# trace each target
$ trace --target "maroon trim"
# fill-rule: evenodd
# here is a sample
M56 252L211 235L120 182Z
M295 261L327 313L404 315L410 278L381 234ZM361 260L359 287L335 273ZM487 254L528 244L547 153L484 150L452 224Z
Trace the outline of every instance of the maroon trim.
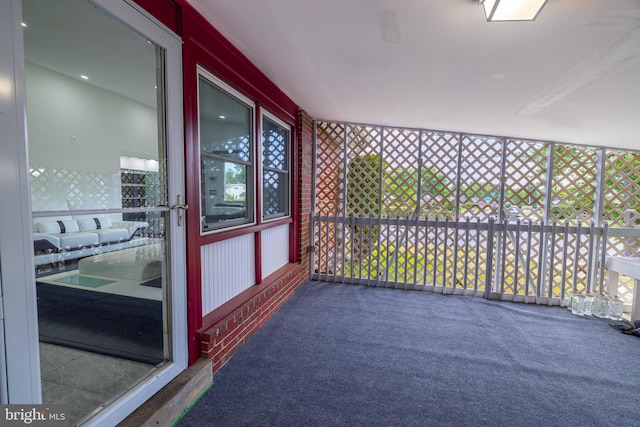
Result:
M202 245L206 245L233 238L245 235L259 232L266 229L289 223L293 223L293 219L290 217L280 219L236 229L227 231L222 231L208 235L201 235L201 241Z
M298 248L300 247L299 234L300 221L299 214L299 201L300 197L299 190L299 164L300 160L298 151L301 143L298 140L298 132L302 133L298 128L298 120L296 120L296 124L291 127L291 151L290 158L291 164L289 173L290 173L291 184L290 193L291 197L290 204L290 211L293 222L290 227L289 254L291 263L297 263L299 259L298 255L299 253Z
M262 110L262 105L256 100L255 117L255 128L254 161L255 168L254 191L255 195L254 198L256 219L256 223L261 226L263 222L262 213L262 195L263 191L262 186L263 162L261 149L262 147L262 122L261 118ZM254 258L255 262L254 267L255 281L257 285L262 284L262 237L261 233L262 229L259 229L254 235Z
M200 344L197 331L202 325L201 247L200 242L200 222L199 151L197 142L198 136L197 107L198 96L197 91L196 62L194 50L183 47L183 67L185 152L186 203L192 206L186 213L187 240L186 244L187 252L187 308L188 358L190 366L200 358ZM189 37L189 31L188 20L184 18L183 22L185 26L184 37Z
M186 265L187 283L187 319L189 364L195 363L201 355L198 331L205 324L211 325L211 313L203 320L202 307L201 246L222 240L250 233L256 233L256 278L263 283L229 301L247 300L249 294L255 294L267 288L269 284L259 280L261 274L260 247L261 238L260 232L264 229L284 224L291 224L290 259L298 260L299 233L298 150L298 106L213 27L185 0L135 0L139 5L183 39L183 80L186 201L192 208L186 211L187 261ZM256 225L204 236L200 236L200 182L199 171L200 155L198 148L197 72L196 68L199 63L219 78L256 102L256 142L261 136L260 110L264 108L291 126L293 132L291 140L292 166L291 217L263 223L262 219L260 176L256 175L256 201L261 204L256 207ZM231 313L233 304L225 304L213 313ZM269 277L279 276L282 271L288 271L286 267Z
M176 34L181 35L181 10L179 5L174 0L135 0L137 4L155 17L159 21L170 29Z
M262 194L263 190L261 185L262 181L263 164L262 153L260 149L262 146L262 122L261 120L262 108L259 102L256 102L255 115L255 143L254 147L255 171L254 183L255 187L254 194L255 192L255 201L256 223L260 225L263 221L262 214Z
M254 268L256 285L260 285L263 281L262 272L262 235L260 231L254 234L254 247L255 261Z
M195 363L201 355L198 331L205 324L210 325L211 312L203 320L202 305L201 246L250 233L256 233L256 243L260 242L260 231L274 226L291 223L297 235L297 209L292 209L292 217L262 224L261 207L256 208L256 225L244 227L240 229L200 236L200 202L199 171L200 155L198 148L197 64L200 65L256 103L256 142L260 135L259 111L264 108L294 128L297 122L298 106L289 98L239 51L216 30L185 0L176 0L181 8L181 24L183 43L184 118L185 134L186 203L192 207L187 212L187 285L189 364ZM256 279L260 279L261 271L259 245L256 244ZM217 313L230 313L233 304L226 304L213 311ZM267 285L263 283L250 289L251 293L264 290ZM298 142L292 137L292 152L297 154ZM297 206L297 191L292 191L293 205ZM261 194L258 178L256 174L256 195ZM238 301L249 295L243 293L230 301ZM297 249L289 252L297 255ZM296 177L293 186L297 188ZM262 199L256 198L257 204ZM146 0L146 4L154 1ZM294 241L297 246L297 236Z

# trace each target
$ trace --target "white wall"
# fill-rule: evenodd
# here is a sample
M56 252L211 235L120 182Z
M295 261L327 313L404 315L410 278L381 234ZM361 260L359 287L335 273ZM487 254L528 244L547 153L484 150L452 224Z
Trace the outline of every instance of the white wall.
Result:
M279 226L267 229L262 232L262 271L263 277L267 277L278 269L289 263L289 224Z
M79 79L74 79L28 62L26 66L29 161L31 168L42 168L47 171L64 170L78 181L77 185L87 186L87 181L92 181L87 190L76 196L92 203L76 203L76 208L117 207L120 195L119 184L120 156L123 151L136 153L158 159L157 115L156 109L94 86ZM38 194L49 194L51 201L72 197L78 193L69 188L41 189L34 188L34 210L46 210L46 204ZM94 200L108 200L108 206L97 206ZM102 195L88 194L101 191ZM76 143L71 142L72 137L76 137Z
M202 311L204 316L255 284L255 272L253 267L255 263L255 242L253 233L207 245L201 247L202 273Z

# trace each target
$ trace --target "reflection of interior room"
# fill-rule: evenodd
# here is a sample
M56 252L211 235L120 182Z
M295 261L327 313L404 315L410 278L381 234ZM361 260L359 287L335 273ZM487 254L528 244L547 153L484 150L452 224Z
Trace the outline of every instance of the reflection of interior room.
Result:
M80 77L80 70L75 74L58 66L56 56L66 57L68 64L78 65L81 60L65 39L49 40L61 35L38 26L40 13L49 16L43 3L24 1L24 15L31 25L25 33L28 137L33 221L33 235L41 361L41 379L44 403L70 405L72 423L85 417L138 382L164 360L163 315L163 297L165 262L164 222L160 213L142 211L166 202L160 179L155 81L156 77L156 47L135 33L140 42L133 47L112 39L119 46L111 52L125 61L138 58L133 70L118 69L118 60L109 61L100 71L124 80L141 76L149 85L146 97L137 92L111 90L97 85L97 75ZM93 6L81 7L82 2L72 1L67 9L86 16L68 16L64 18L91 28L105 28L110 25L120 32L122 24L95 12ZM57 45L53 55L46 55L46 41ZM65 7L60 3L53 8L64 16ZM87 24L91 19L101 21L99 27ZM88 36L84 41L88 45L95 39ZM83 36L73 34L75 44ZM123 208L140 210L122 213ZM121 212L104 212L115 208Z
M161 236L163 232L159 215L142 212L101 214L100 210L157 206L159 202L159 167L157 159L156 109L33 64L26 63L27 70L31 185L36 273L38 277L47 276L49 281L54 281L53 273L62 274L61 278L80 273L96 276L100 273L124 280L139 281L158 278L160 274L160 243L152 236ZM122 125L110 127L106 117ZM78 210L94 212L77 216Z

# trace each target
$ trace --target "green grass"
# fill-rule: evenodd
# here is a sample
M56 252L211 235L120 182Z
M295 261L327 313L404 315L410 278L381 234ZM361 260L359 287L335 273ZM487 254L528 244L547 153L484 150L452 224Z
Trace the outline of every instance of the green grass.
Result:
M453 284L454 257L453 248L438 244L437 254L433 245L428 245L426 253L424 244L415 245L413 242L401 247L395 253L393 247L387 247L383 239L378 247L372 247L370 253L361 254L356 250L352 257L350 244L345 246L345 256L346 260L336 273L345 277L384 281L385 279L390 282L424 284L452 288ZM519 261L517 285L515 275L515 257L511 255L506 258L503 289L506 294L524 295L528 285L527 295L536 295L538 267L537 262L532 260L530 267L530 279L528 284L525 275L525 266ZM466 280L466 289L473 289L476 281L476 252L474 247L470 247L465 259L465 248L459 248L457 253L455 287L462 288L465 283L465 265L467 269ZM486 253L483 249L478 255L478 265L477 290L483 291L486 279ZM553 276L552 298L561 298L562 276L562 266L557 262ZM566 292L573 288L572 269L569 265L565 274L565 288ZM542 283L541 296L548 296L548 272ZM578 284L578 289L583 291L586 277L581 277ZM446 283L443 282L446 258ZM494 277L492 282L499 283L500 278Z

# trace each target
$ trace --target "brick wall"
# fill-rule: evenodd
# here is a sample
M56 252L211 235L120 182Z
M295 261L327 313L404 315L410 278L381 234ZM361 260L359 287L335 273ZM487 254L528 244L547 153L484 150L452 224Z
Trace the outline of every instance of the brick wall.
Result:
M312 204L313 122L310 116L301 109L298 114L298 130L297 134L298 158L299 226L299 258L300 262L284 270L284 274L267 285L265 289L230 315L200 334L201 349L203 357L212 359L213 373L220 369L254 332L262 326L288 299L303 282L309 278L310 219Z

